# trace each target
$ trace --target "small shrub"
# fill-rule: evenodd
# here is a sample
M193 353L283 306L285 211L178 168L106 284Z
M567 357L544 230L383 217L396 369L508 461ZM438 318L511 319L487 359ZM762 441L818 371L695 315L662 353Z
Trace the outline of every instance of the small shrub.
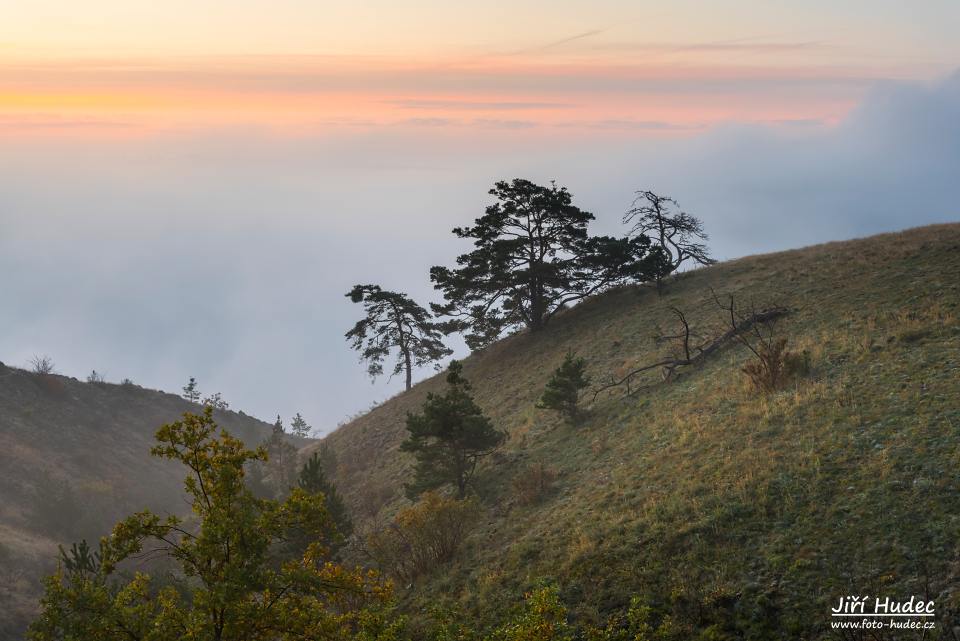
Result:
M433 605L429 610L425 638L431 641L481 641L480 633L460 608L442 603Z
M396 639L389 621L373 615L378 611L389 617L390 586L358 568L351 570L325 559L319 546L313 546L299 559L281 563L270 553L299 530L320 535L328 519L321 497L297 489L282 503L255 499L243 486L243 468L246 462L264 459L262 450L251 450L214 423L210 407L200 416L185 412L183 420L162 426L156 433L157 445L151 449L151 455L182 463L192 472L183 483L193 512L189 520L142 510L122 520L99 544L100 561L86 544L65 552L56 573L43 581L44 595L26 638L35 640L176 639L245 639L249 641L276 641L280 639L354 638L385 641ZM143 569L146 561L163 571L155 582Z
M581 390L587 387L591 382L585 372L586 368L586 359L576 357L573 352L568 352L560 366L553 372L537 405L539 408L556 410L566 417L570 423L577 423L580 417L579 399Z
M810 375L811 371L810 354L806 349L800 352L791 351L786 353L784 357L784 370L787 378L801 378Z
M105 383L105 379L103 375L99 373L94 369L86 378L86 383L97 384L101 384Z
M365 537L364 550L377 564L381 570L406 583L452 560L478 516L477 504L471 499L459 500L430 491L423 494L419 502L400 511L388 526L374 530Z
M526 594L523 606L511 619L496 629L490 637L490 641L571 641L574 637L574 631L567 621L567 610L561 601L557 587L543 587Z
M36 355L29 361L30 369L34 374L43 375L55 374L55 366L53 361L48 355L40 356Z
M755 358L746 364L742 370L747 377L752 388L757 392L768 393L782 389L788 381L797 376L803 376L809 373L809 356L806 352L798 353L787 350L787 338L779 338L774 340L759 344L755 350Z
M527 505L539 502L552 490L557 477L557 471L541 463L536 463L531 465L515 477L512 482L515 498L521 505Z
M229 409L229 404L222 397L221 393L218 392L203 399L202 405L211 407L215 410L219 410L224 411Z
M628 610L624 613L619 613L610 617L604 628L589 627L586 632L586 641L645 641L652 640L656 631L651 622L651 608L643 604L640 598L635 596L631 600Z

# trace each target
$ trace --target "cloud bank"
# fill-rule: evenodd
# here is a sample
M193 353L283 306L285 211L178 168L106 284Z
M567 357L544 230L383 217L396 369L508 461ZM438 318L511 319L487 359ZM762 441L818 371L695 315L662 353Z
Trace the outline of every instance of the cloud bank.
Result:
M448 231L480 215L494 180L522 176L541 181L555 179L569 187L580 205L597 213L598 231L615 232L635 189L651 188L673 196L706 223L715 255L726 258L960 218L955 189L960 160L960 73L932 85L890 83L879 86L837 127L808 122L787 126L729 125L683 139L656 137L656 126L598 127L591 132L557 130L550 137L515 122L488 123L482 133L406 124L379 130L341 128L325 135L290 137L251 127L211 129L204 133L114 139L17 137L0 146L0 360L21 366L34 354L51 354L61 371L81 378L94 367L115 381L126 376L147 386L176 391L193 375L205 393L219 391L236 407L266 419L301 411L318 429L329 430L340 419L400 390L401 381L371 383L342 338L359 311L342 295L356 282L375 282L429 301L428 267L452 261L464 248Z

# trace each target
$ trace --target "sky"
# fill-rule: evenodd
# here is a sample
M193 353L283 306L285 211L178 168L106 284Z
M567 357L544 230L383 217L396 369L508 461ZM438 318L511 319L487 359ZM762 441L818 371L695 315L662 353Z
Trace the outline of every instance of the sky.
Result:
M954 36L960 13L958 2L825 1L653 2L326 2L243 0L93 0L86 3L0 0L0 362L22 366L35 354L48 354L62 373L82 378L91 370L175 393L193 375L204 393L220 392L234 407L268 420L301 412L319 433L400 390L402 379L370 381L343 337L361 311L342 295L355 283L371 282L409 293L423 303L436 299L426 272L467 249L449 230L482 214L493 181L520 176L567 185L578 204L596 214L595 232L614 233L635 189L649 188L672 196L707 225L714 254L721 259L960 218L953 189L960 162L960 40Z

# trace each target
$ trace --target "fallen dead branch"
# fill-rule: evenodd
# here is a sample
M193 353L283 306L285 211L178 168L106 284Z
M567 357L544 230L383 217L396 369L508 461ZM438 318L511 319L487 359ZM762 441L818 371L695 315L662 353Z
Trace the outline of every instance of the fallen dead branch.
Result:
M724 315L727 329L720 335L692 344L697 337L692 331L688 319L680 309L673 307L671 310L680 326L679 332L673 335L660 337L660 340L674 341L681 353L634 369L623 376L595 389L593 396L594 401L605 391L622 386L626 388L626 395L631 395L659 384L671 382L678 370L699 365L731 340L737 339L755 353L750 341L744 339L744 335L749 332L760 334L758 328L769 325L792 310L784 306L774 306L758 310L754 309L745 314L738 311L734 297L730 294L728 303L722 302L716 293L712 292L714 300ZM660 369L663 380L634 388L632 384L639 374Z

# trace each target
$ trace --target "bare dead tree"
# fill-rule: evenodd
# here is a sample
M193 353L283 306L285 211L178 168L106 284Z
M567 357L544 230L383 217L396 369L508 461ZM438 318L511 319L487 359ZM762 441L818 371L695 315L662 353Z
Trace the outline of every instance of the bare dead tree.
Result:
M31 371L35 374L42 375L48 375L56 373L53 360L47 355L40 356L35 354L29 361Z
M654 241L655 245L664 255L665 268L656 274L655 281L658 291L662 291L662 280L680 267L682 263L690 260L702 265L714 264L715 260L710 257L704 241L708 240L703 224L699 219L681 210L676 200L669 197L660 196L649 190L642 190L637 192L631 207L623 217L624 224L632 224L630 235L646 235Z

